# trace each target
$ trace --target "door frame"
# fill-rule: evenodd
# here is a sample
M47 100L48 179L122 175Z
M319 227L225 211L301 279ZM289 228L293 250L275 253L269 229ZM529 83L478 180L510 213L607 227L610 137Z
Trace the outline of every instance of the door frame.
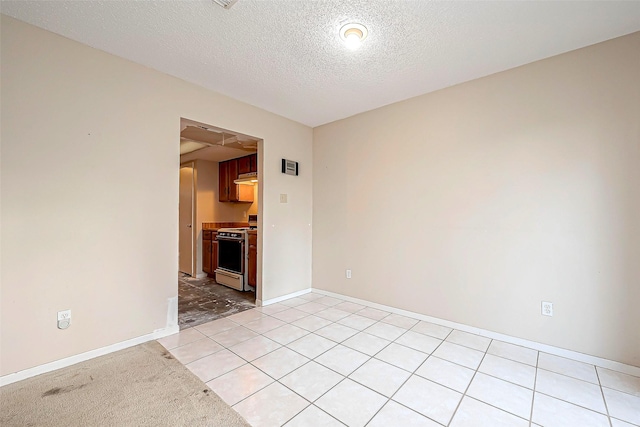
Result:
M186 167L192 167L191 206L192 204L191 227L192 249L191 258L191 277L196 278L197 274L197 240L196 231L197 227L195 227L197 215L197 169L195 160L180 163L179 169ZM180 246L180 242L178 242L178 249ZM180 238L180 233L178 233L178 238Z

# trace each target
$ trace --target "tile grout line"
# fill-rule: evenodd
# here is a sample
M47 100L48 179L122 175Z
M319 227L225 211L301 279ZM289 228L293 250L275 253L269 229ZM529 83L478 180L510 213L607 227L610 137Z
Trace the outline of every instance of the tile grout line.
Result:
M305 410L310 406L316 406L313 402L317 401L322 395L313 401L310 401L286 385L280 382L280 379L286 376L308 364L314 360L314 358L310 358L294 349L288 347L287 345L298 340L306 337L311 334L314 334L314 331L309 331L307 329L301 328L309 333L303 336L286 344L280 344L278 341L270 340L276 342L281 346L276 349L264 355L254 359L254 361L262 357L266 356L283 347L288 349L308 359L304 364L285 374L279 379L274 378L266 372L265 372L257 366L252 363L252 361L247 361L247 363L253 367L266 375L274 380L273 382L266 386L260 389L255 391L234 404L234 406L249 398L272 384L277 383L286 388L309 404L305 406L302 410L295 414L281 425L283 426L301 413ZM262 316L266 316L285 322L285 324L265 332L259 334L259 336L264 336L264 334L270 331L284 326L289 325L295 326L291 322L287 322L274 316L271 316L265 313L259 312L264 315ZM321 355L334 348L334 346L317 355L318 358ZM304 312L308 315L294 321L300 320L306 317L313 315L314 314ZM336 322L332 321L328 326ZM346 377L341 380L338 384L343 381ZM286 306L290 309L294 307ZM266 335L265 338L270 339ZM327 392L333 388L332 386ZM319 406L318 409L323 410ZM305 311L299 310L297 310L303 312ZM327 414L330 416L332 414ZM288 310L286 309L281 311ZM336 418L332 416L332 418ZM324 319L327 320L329 319ZM323 366L325 365L320 365Z
M329 369L344 377L342 380L329 389L319 397L317 399L309 403L312 404L319 399L325 394L326 394L339 384L344 381L344 379L348 378L352 381L353 381L370 390L385 397L387 396L385 396L375 390L372 389L364 384L359 383L359 382L349 378L349 375L351 375L358 369L363 365L372 359L381 352L388 347L398 339L402 336L406 334L408 332L412 330L413 329L408 329L402 328L400 329L405 329L405 331L393 341L391 341L381 349L372 356L370 356L367 354L361 352L352 348L345 346L345 347L349 348L354 351L356 351L369 357L369 360L368 360L358 367L348 375L346 376L328 367L325 368ZM451 329L447 335L444 339L442 339L418 332L414 331L414 332L419 333L423 335L438 339L440 340L440 344L428 355L424 362L421 363L413 372L399 367L395 365L391 364L390 365L398 368L410 373L410 376L409 376L392 396L395 395L400 388L408 381L411 376L412 375L416 375L429 381L432 381L428 379L420 376L420 375L414 373L419 369L419 367L423 365L426 360L433 355L433 351L434 352L440 347L453 332L456 329ZM269 374L263 371L258 367L252 363L254 361L248 361L235 353L231 349L230 351L230 347L223 346L223 347L239 357L246 361L246 363L240 367L247 365L248 364L249 364L262 372L266 375L273 379ZM304 357L308 358L307 356L301 353L300 353L293 349L290 349L286 344L282 344L278 343L281 346L276 349L266 354L255 359L253 360L256 360L278 350L279 349L283 347L285 347L292 351L296 352L296 353L301 355ZM355 334L353 335L357 335L357 333L366 333L365 331L367 329L372 326L373 326L377 323L381 323L384 318L388 317L387 315L368 327L364 329L359 331ZM344 345L341 343L345 341L350 338L348 338L340 342L339 342L334 346L327 350L317 356L316 357L316 358L336 347L338 345ZM303 367L305 365L312 361L314 361L315 357L314 359L310 359L304 364L283 376L283 377L290 374L292 372ZM367 423L371 421L384 406L391 400L393 400L391 398L387 398L387 402L379 409ZM253 395L267 387L268 387L268 385L258 390L257 390L253 393L251 395L247 396L240 401L235 404L237 404ZM282 385L289 389L297 395L300 395L293 390L292 390L288 387L280 382L279 380L274 378L274 382L277 382ZM346 316L341 319L332 322L328 325L327 325L323 327L327 327L331 325L337 323L344 318L349 317L347 316ZM234 370L232 370L224 373L208 381L207 382L211 381L224 375L232 371ZM394 402L399 404L404 407L414 412L416 412L416 411L403 405L398 402L394 401ZM305 335L305 337L310 334L315 334L315 331L309 331L309 334ZM438 383L435 383L446 388L450 389L449 387L443 385ZM250 329L245 326L241 324L238 324L238 325L250 330ZM238 345L249 340L246 340L239 343L233 345ZM395 344L411 349L410 347L403 346L402 344ZM262 313L264 318L265 315L266 316L273 317L266 314ZM258 335L262 335L270 331L266 331L262 334L258 334ZM467 348L471 348L462 345L460 346ZM308 400L301 396L299 397L303 398L303 399L308 401ZM371 336L373 336L378 338L382 338L374 335ZM451 390L460 393L456 390L451 389ZM291 325L293 324L291 323L285 323ZM323 329L319 327L316 331L320 329ZM417 350L413 349L412 350L420 352ZM350 314L356 314L356 312L352 313ZM282 325L278 327L281 327L286 325ZM325 365L319 364L323 367ZM459 365L457 366L461 366L465 367L463 365ZM298 339L300 339L305 338L303 337L302 337ZM253 321L255 320L251 320L249 323ZM436 356L432 356L437 358L439 358ZM455 410L454 413L452 416L455 415ZM425 415L421 414L419 415L423 416ZM257 333L258 332L252 331L253 332ZM368 333L367 333L368 335L372 335ZM270 338L266 337L264 337L268 339ZM331 341L335 342L336 341L330 340ZM216 342L216 343L221 345L221 344ZM375 358L377 359L375 360L381 360L379 359ZM382 361L382 362L387 363L387 362ZM343 325L341 326L345 326L347 325ZM323 336L317 335L321 337ZM212 339L214 342L216 341ZM418 324L419 322L415 323ZM293 342L297 340L292 341ZM309 316L304 316L307 317ZM259 319L254 319L257 320ZM297 319L300 320L302 319ZM375 319L370 319L373 320ZM394 326L396 325L391 325ZM276 329L278 328L273 328ZM477 349L472 349L475 350ZM425 354L427 353L422 353ZM450 362L453 363L455 362ZM237 369L239 368L234 368ZM269 384L270 385L273 383ZM501 408L496 408L499 409Z
M540 356L540 352L537 352L536 357L536 362L534 378L533 391L532 401L530 415L529 423L530 427L532 427L533 423L533 415L535 400L536 390L537 376L539 361Z
M374 413L372 417L368 420L366 424L369 424L374 417L381 411L391 399L390 397L385 396L379 392L371 388L364 384L362 384L357 381L356 381L349 377L351 375L361 367L365 364L369 362L370 360L375 358L375 356L381 352L393 343L396 341L390 341L390 342L372 356L347 346L343 345L342 343L350 338L350 337L338 343L337 344L324 352L320 354L313 359L310 359L307 363L307 364L312 361L332 371L333 372L335 372L343 377L341 380L322 394L316 399L312 402L310 402L310 404L317 407L321 410L326 413L326 411L322 410L323 409L314 404L316 402L336 387L347 379L348 379L357 384L368 389L373 392L387 399L385 403L381 406L379 410ZM342 345L345 347L357 352L365 355L369 357L369 359L357 367L350 373L348 375L344 375L330 368L325 366L318 362L315 362L315 359L326 353L336 347L338 345ZM389 316L391 314L387 314L389 315L385 316L379 320L375 321L375 323L369 326L362 330L358 330L358 332L352 336L358 335L356 334L360 333L365 333L364 330L369 328L377 323L379 323L385 318ZM343 319L350 316L346 316L333 322L331 324L339 323L338 322ZM404 331L396 340L402 336L411 329L405 329L405 333ZM398 389L399 390L406 382L411 377L412 373L411 374L405 381ZM275 380L278 382L289 389L290 388L283 384L278 380ZM378 338L382 338L368 333L366 334L371 335ZM350 315L354 315L358 312L352 312L354 313L350 313ZM336 419L340 422L342 423L341 421L336 418L332 416L332 418ZM364 310L367 307L365 307L358 311ZM302 366L296 369L296 370L302 368ZM407 408L415 412L417 412L409 408ZM295 393L296 392L290 389L291 391ZM410 371L404 370L408 373ZM419 414L423 417L425 415ZM335 306L333 306L329 308L333 308ZM324 327L326 327L331 325L327 325ZM313 332L309 332L311 333L315 333L315 331ZM292 349L290 350L294 351L296 350ZM344 325L340 324L340 325L345 326L347 325ZM380 361L386 363L388 362ZM395 365L390 365L395 367ZM397 368L402 369L402 368L397 367ZM374 320L376 319L372 319L370 320ZM286 421L289 422L290 420ZM338 305L340 304L335 304ZM391 325L394 326L396 325ZM321 329L323 328L318 328ZM350 328L353 329L355 328ZM375 359L378 360L380 359ZM418 369L417 367L416 370Z
M308 405L285 422L283 425L289 422L307 408L312 405L316 407L326 413L327 412L313 403L319 400L323 396L328 393L348 378L358 384L370 390L375 393L380 395L386 398L385 396L363 384L362 384L349 378L349 376L342 375L341 373L334 371L330 368L326 367L325 368L329 369L334 372L335 372L343 377L341 380L312 402L301 396L296 392L285 385L281 383L279 379L276 379L271 376L252 363L252 361L249 361L243 358L239 355L231 350L230 347L225 346L219 343L212 338L206 335L199 330L197 331L205 336L205 337L210 339L217 344L222 346L224 350L225 349L231 352L245 361L246 363L239 367L243 367L248 364L266 375L274 380L274 381L266 386L259 389L237 402L233 406L238 404L259 392L269 386L275 382L283 386L289 390L296 395L303 399L305 401L310 403ZM289 348L286 344L284 345L272 340L271 341L275 342L281 346L253 360L258 359L274 352L284 347L301 355L304 357L310 359L306 363L286 374L281 377L282 378L310 363L311 361L315 361L316 358L319 357L334 348L338 345L350 338L348 338L339 342L334 341L322 336L314 333L316 331L310 331L306 330L310 333L298 339L301 339L311 334L327 339L335 343L335 345L321 353L313 358L308 358L307 356L300 353L293 349ZM372 359L378 354L393 343L395 340L390 342L377 352L374 355L370 356L367 354L363 353L370 358L369 359L349 374L350 375L358 369L363 365ZM355 314L359 311L366 309L368 307L363 307L363 308L355 312L350 313L346 316L334 321L330 321L331 323L321 328L315 329L318 330L336 323L345 318ZM258 334L258 336L265 336L263 335L271 330L262 332L264 333L259 333L251 329L230 319L228 320L251 331ZM259 311L262 316L257 319L252 320L246 323L254 322L252 321L258 320L263 317L270 317L282 321L284 321L275 317ZM368 424L377 414L391 399L387 398L387 400L381 407L372 417L367 423ZM390 313L378 320L372 319L375 323L364 329L366 329L376 324L381 322L381 320L390 315ZM213 381L214 379L219 378L224 375L234 370L239 368L233 369L213 378L207 382ZM353 328L349 328L357 331L353 336L357 335L359 333L363 333L365 330L358 330ZM406 329L396 340L410 330L411 329ZM278 326L281 327L287 325L292 325L292 322L285 322L285 325ZM250 340L251 338L233 345L238 345ZM308 313L304 312L308 315L306 317L313 315L313 313ZM333 308L334 306L340 304L336 304L328 308ZM359 350L351 349L360 353ZM337 419L330 414L327 414L333 417L331 418ZM349 326L339 324L342 326L348 327ZM286 306L293 309L295 307ZM293 321L301 320L303 318ZM269 339L268 336L264 338ZM410 375L407 380L412 376ZM305 312L301 310L297 311ZM328 318L324 320L329 320ZM298 341L295 340L291 342ZM324 367L321 363L320 365ZM225 332L221 331L220 333ZM277 327L273 329L277 329ZM442 344L443 340L440 344ZM217 352L211 353L213 354ZM341 422L340 420L337 421ZM278 313L273 313L276 314ZM396 325L391 325L394 326ZM229 328L232 329L234 328ZM371 335L374 336L376 335ZM377 337L380 338L382 337ZM349 348L351 347L346 347ZM203 356L206 357L208 356ZM201 359L196 359L199 360ZM319 362L314 362L317 363ZM391 365L394 366L396 365Z
M465 396L501 411L516 417L525 421L529 421L530 426L532 422L531 419L526 419L521 416L510 411L504 408L502 408L490 403L488 403L477 398L467 395L468 390L470 387L477 373L480 373L484 375L489 376L498 380L506 382L526 389L532 391L531 409L533 406L533 399L535 394L535 390L511 382L480 371L479 370L487 354L494 355L488 352L489 347L494 340L491 339L486 351L467 387L454 413L454 417L457 411ZM453 416L450 422L450 424L453 420ZM457 365L460 366L465 366L461 365Z
M609 412L608 405L606 399L604 395L604 392L602 384L600 380L599 373L596 367L594 365L594 369L596 372L596 376L598 379L598 383L602 397L605 407L608 422L610 427L613 427L611 417Z
M276 383L286 388L300 398L309 403L301 410L285 421L281 426L285 425L309 407L313 405L313 402L309 400L302 396L294 390L293 390L286 385L280 382L280 380L273 377L258 367L254 365L250 362L247 363L262 372L269 377L275 381L262 388L252 393L233 405L234 406L238 404L256 394L260 391ZM288 375L296 370L301 368L311 362L311 358L301 366L286 374L281 377L282 378Z
M485 354L479 363L477 368L475 370L474 374L468 384L456 408L449 423L450 424L453 420L453 418L457 412L462 401L465 397L469 397L469 398L501 411L507 413L523 420L528 421L531 425L531 421L524 418L505 409L483 401L477 398L471 396L467 396L467 392L471 385L477 373L480 373L484 375L489 376L498 380L502 381L530 390L535 394L535 391L526 387L524 387L518 384L512 383L497 377L479 371L479 370L486 355L488 354L496 356L487 352L491 344L494 340L490 339L489 345L487 346L487 350L484 352ZM465 368L470 369L469 367L462 365L456 363L445 359L443 359L437 356L431 356L457 365ZM425 378L426 379L456 392L460 393L460 392L444 385L435 382ZM470 348L469 346L465 348ZM526 366L531 366L530 364ZM473 350L480 351L475 349Z
M404 331L396 340L392 341L372 356L370 356L367 354L360 351L347 346L342 343L352 337L350 337L338 342L314 333L316 332L316 331L334 324L338 323L339 325L347 327L346 325L339 324L339 319L338 321L330 323L330 324L325 326L321 328L319 328L314 331L304 330L308 332L309 333L304 336L292 341L286 344L282 344L276 341L272 340L273 341L280 345L281 346L253 360L256 360L260 358L268 355L278 350L283 347L285 347L290 350L295 352L300 355L306 358L308 358L309 357L305 355L301 353L300 353L294 349L288 347L288 344L289 344L298 340L298 339L302 339L311 334L314 334L331 341L336 343L337 344L324 352L315 357L316 358L329 351L336 347L338 345L342 345L352 350L369 357L369 359L375 358L376 354L377 355L392 344L392 343L424 354L427 354L427 358L428 358L432 355L411 348L398 343L396 343L397 339L404 335L412 329L405 329L405 333ZM211 356L212 355L225 349L231 352L241 358L247 363L251 364L257 368L258 369L260 369L256 366L252 364L253 361L249 361L243 358L232 350L230 348L234 346L239 345L252 339L257 337L253 337L234 344L233 345L228 347L216 341L210 336L208 336L203 333L204 337L199 340L184 344L185 346L193 343L199 341L203 340L207 338L218 345L222 347L221 349L190 362L188 363L192 363L205 357ZM237 324L237 326L245 328L257 334L258 334L258 336L262 335L263 337L265 333L266 333L284 326L289 325L296 326L291 323L286 323L286 324L264 332L263 333L259 333L246 327L246 326L241 324ZM412 374L416 373L415 372L418 368L412 372L405 369L396 365L390 364L392 366L396 367ZM357 331L353 336L357 335L359 333L366 333L370 336L371 334L364 331L366 330L359 330L352 328L349 329L353 329ZM227 372L226 372L212 379L212 380L226 374ZM385 363L389 363L377 358L375 359ZM342 375L342 374L327 367L327 368L332 370L332 371ZM228 329L219 333L222 333L234 328L230 328ZM440 345L440 344L433 350L434 352ZM378 338L382 338L374 335L371 336L373 336ZM270 338L265 336L265 338L270 339ZM441 345L443 341L445 340L441 340ZM178 348L183 346L180 346L173 349ZM380 323L380 321L379 321L375 323ZM436 356L432 356L436 358L438 357ZM201 333L203 332L199 331L197 331ZM310 361L314 359L309 359ZM363 363L363 364L368 362L368 361ZM421 363L420 367L423 364ZM359 367L355 369L359 369ZM266 372L264 373L268 375ZM447 335L448 336L451 332ZM302 319L297 319L300 320ZM455 362L450 362L453 363ZM461 366L463 365L458 365Z
M596 386L600 386L599 382L598 384L580 378L576 378L575 376L568 375L558 372L543 368L539 367L536 367L536 370L540 370L554 374L559 375L563 377L582 382L588 384ZM497 356L495 357L499 357L501 356ZM528 365L526 366L530 366L532 365Z
M557 400L579 408L587 410L603 416L608 417L607 414L579 404L563 399L557 397L543 392L537 391L534 392L545 396L546 396L555 400Z
M285 422L285 424L307 408L308 406L312 405L317 407L318 406L313 403L319 399L345 380L349 376L345 376L340 373L337 372L332 370L334 372L335 372L343 377L340 381L330 388L324 393L316 399L314 401L310 401L305 398L304 397L299 395L298 393L291 389L287 386L285 384L281 383L279 379L276 379L271 376L252 363L252 361L246 361L246 358L245 360L245 361L248 362L241 366L244 366L248 364L262 372L266 375L274 380L273 382L266 386L256 391L248 396L247 396L234 404L234 405L239 403L244 400L252 396L275 382L277 382L281 385L285 387L295 394L299 396L306 401L310 403L310 405L307 405L303 410L296 414L290 419ZM290 372L284 375L283 377L290 374L290 373L295 371L310 363L314 359L309 359L306 363L297 368ZM316 358L336 347L338 345L342 343L338 342L337 344L324 352L315 357ZM306 358L308 356L302 355L303 354L297 352L293 349L289 349L286 345L280 345L282 346L277 349L279 349L283 347L286 347L286 348L299 354ZM374 392L379 393L374 390L371 389L363 384L360 384L363 386L369 389ZM387 347L391 344L391 342L389 344L379 351L381 351ZM229 372L227 372L223 374L215 378L218 378L224 375ZM351 375L356 370L360 368L358 367L350 374L348 375ZM329 323L331 324L325 326L325 327L335 323L337 323L337 320L336 322ZM271 353L272 352L270 352L260 357L263 357ZM369 360L370 360L374 357L372 356L366 355L369 356ZM309 333L310 334L316 332L314 331ZM228 347L224 347L225 349L229 349ZM388 398L386 403L385 401L385 405L389 400ZM259 358L257 358L253 360L257 360ZM354 349L353 349L351 350L358 351ZM324 365L319 364L323 367ZM301 339L305 337L301 337L300 339ZM368 361L363 363L363 364L368 362ZM321 411L322 409L318 407ZM377 413L377 411L375 415L374 413L374 417ZM332 416L332 418L334 418L335 419L336 418ZM331 370L330 368L326 367L327 368ZM290 324L292 323L288 323L286 324ZM267 332L269 331L265 331L265 333ZM272 350L274 351L278 350L276 349L277 350ZM326 414L326 411L322 411L325 412ZM331 414L327 414L330 415L331 417ZM323 329L321 328L320 328L318 329ZM361 331L359 332L364 332L362 331ZM317 362L316 362L314 363L319 363ZM380 352L376 353L377 354ZM211 381L214 379L210 380Z
M434 337L431 335L424 334L420 332L413 331L412 327L411 329L407 329L403 328L401 329L405 329L405 332L393 341L392 341L388 344L381 350L373 356L368 356L371 358L375 358L375 356L387 347L392 343L420 352L420 351L396 342L400 337L406 334L406 332L412 331L418 333L422 335L428 336L437 339L441 339L437 337ZM536 370L541 369L545 371L564 376L565 377L584 382L588 384L595 384L591 382L583 380L582 379L567 375L561 374L557 372L553 371L550 371L546 369L536 367ZM314 335L317 330L318 330L329 326L333 324L337 324L343 326L348 327L348 326L340 324L339 321L350 316L347 316L343 318L336 321L334 321L329 324L317 329L313 331L310 331L306 329L302 328L300 329L303 329L309 333L305 335L306 336L313 333ZM259 333L253 330L252 330L241 324L237 324L237 326L243 327L259 335L263 335L266 333L284 326L289 325L296 326L292 324L294 323L285 323L285 325L282 325L264 332L263 333ZM483 374L509 383L520 387L527 388L529 388L521 385L499 377L489 374L483 372ZM452 363L465 368L469 368L467 366L461 365L455 362L440 358L440 357L433 355L433 351L434 353L440 345L437 345L439 346L430 353L427 358L432 356L442 360L444 360L450 363ZM367 329L372 326L373 326L377 323L382 323L389 324L381 321L384 319L384 318L380 319L382 320L377 321L372 325L362 330L358 330L353 328L350 328L359 332L355 332L357 333L351 336L353 336L357 335L359 333L366 333L370 335L372 335L369 333L364 331ZM485 353L486 354L490 354L493 356L507 360L517 363L521 363L526 366L532 366L521 362L516 361L512 359L503 358L503 357L489 353L488 353L488 349ZM232 351L229 347L224 346L216 341L210 336L206 336L208 335L202 334L205 335L205 338L209 338L217 344L237 355L236 353ZM598 412L590 408L585 407L563 399L560 399L554 396L550 395L547 396L570 403L593 411ZM321 335L315 334L321 337L337 343L337 344L344 345L343 342L347 340L352 337L346 338L346 339L339 342L328 338L324 337ZM448 341L451 344L455 344L466 348L478 351L476 348L469 347L462 344L455 343ZM440 341L445 342L447 337L456 329L452 329L452 330L445 338ZM201 357L203 358L219 352L220 350L217 351L212 353L208 355ZM279 342L275 341L273 342L279 343L281 347L284 346L286 347L289 344L280 344ZM391 365L399 368L404 370L408 372L407 370L396 365L391 364ZM249 340L250 339L248 339L233 345L238 345ZM266 356L274 351L278 350L280 347L279 348L272 351L260 357ZM354 349L345 345L345 347L347 347L355 351L358 351ZM194 341L183 345L187 345L191 344L196 341ZM304 354L296 352L297 353L305 357L308 357L304 355ZM200 358L188 363L191 363L201 359L202 358ZM384 339L386 338L384 338L373 335L373 336ZM181 346L177 347L171 349L173 350L176 348L183 347ZM307 317L312 315L314 314L307 314L309 315L304 317ZM534 378L534 384L536 383L535 382L537 378ZM537 360L539 357L539 353L541 352L537 352L538 353ZM536 392L535 388L535 384L533 390L535 392ZM422 379L423 377L418 374L414 374L420 376ZM353 314L351 315L358 313L356 312L350 314ZM300 339L304 338L304 336L299 338ZM264 316L270 316L265 314L264 314ZM294 352L296 350L290 349ZM265 338L270 339L269 337L265 337ZM442 385L445 387L450 388L444 385ZM363 353L359 351L359 353L365 354ZM376 360L381 360L382 362L381 358ZM546 395L548 395L545 393L541 393ZM197 341L204 339L203 337L202 339L198 340ZM385 318L388 317L389 316L385 316ZM220 333L224 332L226 331L222 331ZM197 331L201 333L203 332ZM567 360L571 360L573 359L569 359ZM323 353L320 354L324 354L324 351ZM328 351L332 349L327 350ZM255 319L258 320L260 319ZM300 320L302 319L297 319ZM396 325L391 325L394 326ZM389 362L384 362L387 363ZM624 393L627 394L629 393Z
M298 415L305 410L310 406L315 406L320 410L326 413L333 418L337 420L342 424L342 422L330 414L323 410L314 403L315 402L345 380L347 377L338 372L335 371L330 368L323 365L313 360L322 355L336 347L339 343L321 353L314 358L310 358L294 349L288 347L287 344L283 344L277 343L280 344L279 348L260 357L253 360L256 360L269 354L279 349L284 347L308 359L310 359L302 365L288 373L284 375L279 379L274 378L267 373L262 370L258 367L254 365L251 361L246 361L248 362L244 365L248 364L259 370L269 377L275 380L268 385L254 392L237 402L234 406L254 395L260 391L265 389L267 387L276 382L289 390L296 395L303 399L305 401L310 403L308 405L289 419L282 425L284 425L289 422ZM312 401L310 401L303 396L302 396L294 390L287 386L287 385L280 382L280 379L286 376L308 364L312 362L312 361L334 372L343 377L341 380L332 387L331 387L325 392L319 396L319 397ZM309 331L303 328L300 328L305 330L309 333L304 336L290 342L289 344L298 340L306 337L311 334L314 334L318 336L327 339L329 339L316 334L315 331ZM325 326L326 327L336 323L342 319L338 319L338 321L330 321L331 323ZM286 325L290 325L295 326L290 322L286 322L285 321ZM313 315L308 312L306 317ZM266 331L262 334L258 334L263 336L263 334L270 331ZM262 313L265 316L269 316L268 314ZM373 357L369 356L369 360ZM302 318L293 321L301 320ZM322 329L323 328L319 328L315 330ZM279 327L285 326L284 324ZM329 320L328 318L324 320ZM329 341L336 342L331 340ZM276 317L270 316L274 318ZM264 337L268 339L270 338ZM228 349L227 347L224 348ZM292 308L294 307L289 307ZM328 307L331 308L333 307ZM298 310L301 311L303 310ZM273 313L276 314L278 313ZM349 316L344 316L347 317ZM277 319L280 320L282 319ZM276 329L278 328L273 328Z
M438 423L438 424L442 424L435 420L423 414L422 414L415 410L406 406L401 403L394 400L393 399L393 398L398 392L409 380L413 375L418 375L419 379L424 377L414 373L421 367L426 363L429 358L433 356L433 354L445 341L453 331L453 328L446 336L433 350L428 356L414 371L393 394L389 397L389 401L393 400L395 402L406 408L418 413L428 419ZM453 416L457 410L457 408L456 407L456 411L453 412L452 417L453 419ZM425 378L424 378L425 380L429 381L431 381ZM440 385L440 384L433 382L436 384Z
M598 379L598 384L597 384L574 377L566 375L553 371L539 367L538 366L539 362L537 362L536 371L536 380L533 386L537 386L537 374L540 370L563 376L564 377L579 381L586 384L595 385L599 386L603 399L605 406L606 414L599 411L568 400L564 399L534 389L534 397L536 392L537 393L568 404L593 412L597 414L605 415L611 424L610 416L608 411L608 407L606 403L606 399L604 397L602 384L601 386L599 376L595 365L591 365L594 369L596 371L596 375ZM544 352L538 352L538 361L539 359L539 355Z
M392 399L395 394L403 387L413 374L411 371L410 374L407 378L397 389L397 390L388 397L384 395L383 396L387 399L385 403L373 414L365 424L365 426L369 424ZM403 333L380 350L373 355L370 360L376 358L374 357L388 347L398 339L406 334L410 330L406 330ZM415 369L417 370L424 362L424 361ZM360 384L362 385L368 388L365 384ZM356 368L350 375L357 370ZM376 322L377 323L381 322L382 318L380 321ZM404 370L408 373L410 371ZM378 394L382 395L381 393L377 392ZM397 367L401 370L402 368ZM375 360L380 360L379 358ZM388 362L380 361L386 363ZM390 364L392 366L396 366L391 364ZM371 326L375 325L375 323L372 325ZM423 414L419 414L423 416ZM429 355L427 358L428 359ZM418 411L413 411L416 412Z
M493 341L491 338L490 341L483 355L483 356L475 370L473 375L463 393L451 417L451 418L447 424L448 427L453 420L463 401L477 374L480 367L486 356L488 349Z
M532 387L524 386L521 384L496 376L496 375L481 371L478 371L484 375L506 382L510 384L530 390L535 392L535 378L536 376L534 372L534 386ZM492 356L497 357L504 360L508 360L511 361L511 360L500 357L487 352L486 354ZM532 367L531 365L523 364L521 364L527 367ZM461 366L465 367L463 365L459 365L457 366ZM448 362L456 364L454 363L456 362ZM519 363L521 362L517 362L515 363ZM442 359L445 360L447 359Z
M365 424L365 426L370 423L373 418L387 405L391 398L386 396L379 392L373 389L366 385L354 380L350 376L366 363L375 358L375 356L381 352L395 341L391 341L381 349L372 355L371 356L358 350L352 348L347 346L346 347L363 354L368 355L369 359L363 363L346 376L338 383L332 387L319 397L316 401L320 399L320 398L328 393L336 387L347 379L361 386L366 388L375 393L387 399L382 406L369 418ZM385 316L379 320L375 321L376 322L365 329L375 325L376 323L380 323L382 319L390 315L390 313ZM360 333L365 333L364 329L353 335L354 336ZM366 333L369 335L379 338L383 339L385 338L378 337L372 334ZM406 329L405 332L399 336L404 335L407 331ZM344 342L350 338L348 338L342 341ZM366 307L358 311L366 309ZM342 345L342 343L338 343L338 345ZM350 314L356 314L356 312ZM375 320L374 318L370 320ZM385 363L387 362L381 361ZM348 317L350 316L345 316ZM380 359L375 359L378 360ZM394 366L396 365L391 365Z
M311 406L312 405L331 416L333 418L337 420L342 424L344 424L344 423L331 414L329 414L320 407L315 404L317 401L347 379L348 379L368 389L373 392L382 396L386 398L387 397L383 395L375 390L371 389L371 388L352 379L348 377L350 375L362 366L369 361L374 358L374 356L370 356L367 354L351 348L346 346L344 346L352 350L365 355L369 357L369 359L362 364L360 365L356 368L349 374L348 375L344 375L314 360L333 349L338 345L342 345L341 341L340 343L336 343L336 345L319 354L319 355L314 358L309 360L305 365L311 363L309 362L314 362L319 365L334 372L343 377L340 381L333 386L331 387L314 400L309 402ZM290 390L298 395L300 395L294 391L295 390L290 389L287 385L283 384L278 380L275 380L279 383ZM298 369L302 368L302 366L285 375L285 376L288 375ZM387 398L387 402L380 408L384 407L389 400L389 398ZM332 322L332 324L337 323L340 319L338 321ZM291 419L295 418L295 415L294 417L287 421L287 422L291 421ZM391 344L391 341L388 345L383 348L383 349L387 347L387 346ZM305 398L301 396L301 397L307 401L309 401ZM374 415L374 418L376 414L377 416L377 411ZM292 349L291 350L295 352L295 351L296 350ZM370 420L366 422L368 423L372 420ZM360 331L358 333L362 332L364 331ZM346 338L345 340L342 341L346 341ZM313 333L315 332L310 332ZM302 353L297 353L300 354ZM297 413L296 416L298 415Z
M605 385L600 387L604 390L605 389L606 389L614 391L632 397L640 398L640 395L633 394L633 393L617 389Z
M567 400L559 398L537 390L533 389L532 410L533 414L533 402L535 399L535 394L537 393L551 398L574 406L602 415L606 415L601 412L595 410ZM523 417L512 413L502 408L483 402L488 405L492 406L500 410L521 418ZM595 385L595 384L584 381L585 383ZM541 368L536 368L537 371L539 369L547 371ZM493 377L500 380L505 381L499 378ZM485 375L489 375L482 372L481 373ZM531 425L533 422L531 419L530 421ZM537 380L537 374L536 376L536 382ZM478 399L474 398L476 400L480 400Z

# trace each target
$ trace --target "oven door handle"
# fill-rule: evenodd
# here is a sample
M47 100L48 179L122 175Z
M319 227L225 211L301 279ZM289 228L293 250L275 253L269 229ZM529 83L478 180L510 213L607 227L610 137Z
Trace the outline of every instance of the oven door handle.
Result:
M224 270L220 269L216 269L216 273L229 277L234 278L236 278L241 275L232 272L228 272Z

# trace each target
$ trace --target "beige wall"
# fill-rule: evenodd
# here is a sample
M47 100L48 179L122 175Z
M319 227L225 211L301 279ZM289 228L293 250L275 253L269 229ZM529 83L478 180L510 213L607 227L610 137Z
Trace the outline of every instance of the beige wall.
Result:
M184 117L264 139L259 158L262 182L263 236L258 240L263 254L262 299L270 299L311 286L311 180L312 130L305 126L15 20L2 15L1 30L2 193L1 338L1 376L10 373L150 333L168 326L169 299L177 297L178 178L180 117ZM296 159L304 166L302 175L293 180L279 172L281 157ZM56 328L56 311L70 308L73 314L72 327L63 331ZM280 192L290 193L288 206L278 204Z
M634 34L361 114L314 129L313 156L313 287L614 360L640 367L640 171L640 33ZM555 317L542 317L539 308L542 300L554 302ZM353 269L353 279L345 279L344 269Z

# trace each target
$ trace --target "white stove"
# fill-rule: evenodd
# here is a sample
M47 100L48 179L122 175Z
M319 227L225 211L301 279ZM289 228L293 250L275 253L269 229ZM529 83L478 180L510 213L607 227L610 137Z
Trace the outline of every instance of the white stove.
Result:
M250 227L230 228L223 228L219 229L217 234L218 248L218 267L215 271L215 280L220 284L242 291L255 291L255 287L248 285L248 271L249 253L248 230L256 228L257 224L257 215L249 215L249 221Z

